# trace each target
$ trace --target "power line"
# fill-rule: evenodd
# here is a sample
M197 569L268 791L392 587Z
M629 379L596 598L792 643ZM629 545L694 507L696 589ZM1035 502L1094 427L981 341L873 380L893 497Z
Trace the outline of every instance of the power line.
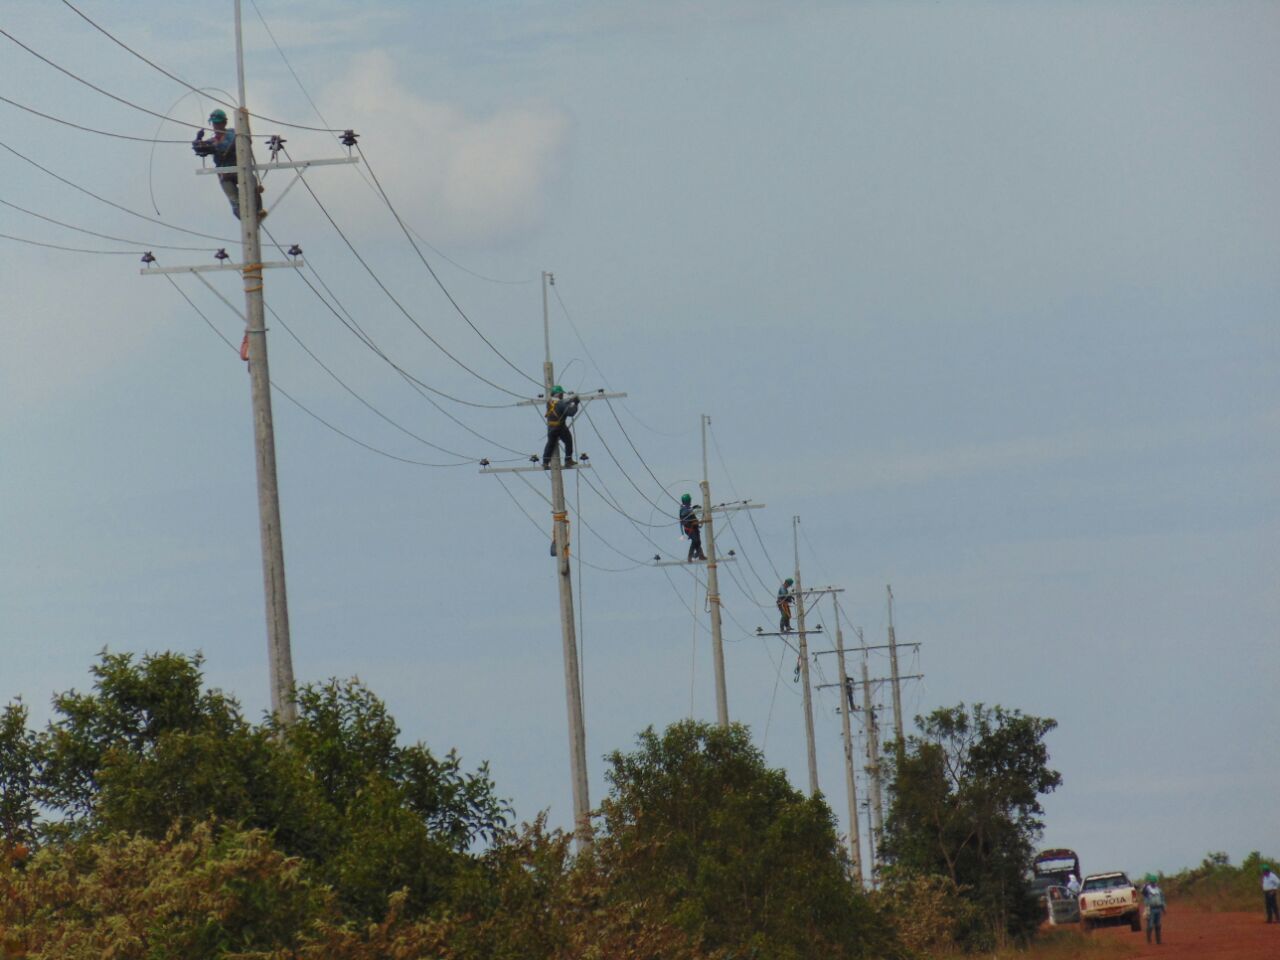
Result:
M106 97L131 108L158 118L162 120L189 127L194 125L156 112L110 92L81 77L35 50L15 37L10 33L0 28L0 34L30 54L66 76ZM169 142L185 142L183 141L165 141Z
M103 239L135 245L139 250L154 249L164 249L180 251L192 251L212 253L213 249L206 247L176 246L124 238L97 232L52 218L0 198L0 204L41 220L78 232Z
M225 244L238 244L239 240L225 238L169 224L161 220L139 213L105 198L83 187L43 166L0 140L0 147L58 181L106 205L140 219L173 230L195 236L218 241Z
M0 95L0 101L26 112L68 127L94 134L131 141L154 144L162 143L167 144L186 144L188 140L160 139L139 137L93 128L72 122L35 109Z
M200 89L151 60L120 40L67 0L61 0L65 5L91 26L127 52L170 79L192 91L203 93ZM340 128L326 128L304 125L265 116L260 114L250 113L251 116L266 122L301 130L330 133L342 133ZM214 97L210 98L228 108L237 109L236 104Z
M454 355L437 340L415 319L378 276L369 264L360 254L311 187L306 178L299 173L299 179L352 254L383 292L419 332L440 351L457 365L477 379L494 388L513 397L523 398L522 394L503 387L474 370ZM486 404L449 397L455 402L478 408L497 409L509 407L514 404ZM440 392L429 387L434 392Z
M368 170L380 196L422 263L443 294L458 314L476 334L500 359L521 376L540 387L542 383L522 370L500 351L492 342L472 321L443 283L421 251L397 210L392 203L376 174L372 169L364 152L357 143L356 149Z
M388 452L363 441L344 431L320 416L303 404L272 379L271 388L319 423L345 439L368 451L391 460L414 466L441 467L457 466L462 464L437 464L411 459ZM219 330L208 317L175 282L167 273L165 277L173 287L227 347L238 354L238 348Z
M0 233L0 239L5 239L33 246L68 252L97 255L117 255L136 256L139 251L101 250L78 248L43 242L4 233Z

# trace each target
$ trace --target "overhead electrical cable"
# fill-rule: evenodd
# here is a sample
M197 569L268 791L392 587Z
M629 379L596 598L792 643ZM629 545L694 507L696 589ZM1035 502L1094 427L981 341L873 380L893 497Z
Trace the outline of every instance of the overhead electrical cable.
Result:
M628 482L638 494L656 510L663 511L663 507L646 495L630 476L617 458L592 419L588 410L584 408L581 414L586 420L610 457Z
M342 430L318 415L303 404L273 380L271 384L272 389L319 423L340 436L370 452L392 460L410 465L440 467L452 465L428 463L400 456L378 448L359 439ZM223 335L212 322L174 281L171 276L166 274L165 278L210 328L230 349L238 354L239 348Z
M503 387L474 370L454 355L429 333L410 313L382 281L354 246L311 187L305 176L299 175L299 179L352 254L378 286L397 308L423 336L457 365L477 379L509 396L525 399L524 394ZM451 398L455 401L468 406L491 409L501 409L514 406L510 403L498 404L488 404Z
M140 137L103 130L89 127L51 115L3 96L0 96L0 100L9 105L26 112L65 126L89 133L124 140L153 144L188 144L188 140L161 139Z
M436 394L452 401L465 403L427 384L402 367L380 348L370 335L362 328L324 281L309 260L307 267L332 300L332 305L301 271L294 271L308 288L348 331L368 349L394 370L400 377L438 412L470 434L506 452L516 454L522 459L526 456L525 452L507 446L479 432L443 407L424 391ZM272 244L283 254L288 255L266 228L262 227Z
M170 245L121 237L97 232L46 216L0 198L0 204L33 217L71 230L102 239L131 244L139 251L150 249L163 249L179 251L190 251L214 253L214 248Z
M221 237L170 224L158 219L137 212L107 199L52 171L13 148L0 140L0 147L27 163L37 168L49 176L98 201L137 218L173 230L195 236L218 241L225 244L238 244L240 240Z
M300 90L321 122L327 126L329 122L322 112L296 72L255 0L250 1L261 23L277 52ZM537 278L531 278L520 280L505 280L489 277L472 270L452 259L425 239L411 227L407 227L420 242L434 253L458 269L478 279L491 283L509 285L534 283ZM381 192L357 166L356 172L369 189L377 195Z
M363 151L357 143L356 149L368 170L380 196L421 262L446 298L458 314L481 340L508 366L522 377L539 387L543 386L542 380L531 376L514 363L494 345L492 341L475 325L451 293L445 286L436 272L424 255L391 201Z
M157 112L112 93L83 78L33 49L0 27L0 34L30 54L68 77L106 97L131 108L166 121L190 128L193 124ZM177 143L186 141L164 141Z
M123 42L67 0L62 0L63 4L70 9L96 30L105 36L128 53L175 82L195 92L201 92L199 88L159 65ZM341 128L315 127L282 120L251 112L249 116L271 123L295 129L328 133L343 133ZM237 104L217 98L209 97L223 106L232 109L238 109Z
M33 246L68 252L97 255L115 255L136 256L139 251L102 250L72 247L34 240L4 233L0 233L0 238L9 240Z

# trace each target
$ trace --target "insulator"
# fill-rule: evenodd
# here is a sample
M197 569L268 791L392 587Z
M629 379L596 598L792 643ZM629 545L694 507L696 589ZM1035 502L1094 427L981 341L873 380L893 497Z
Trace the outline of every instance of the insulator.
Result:
M356 146L359 135L355 133L352 129L346 129L339 140L346 147L351 148Z
M286 139L277 134L270 137L267 144L271 154L271 158L273 162L277 160L278 155L286 142Z
M585 462L589 462L589 456L582 452L579 456L579 460Z
M229 256L224 248L219 248L214 255L216 260L222 261L230 258Z
M537 463L539 459L537 454L530 455L529 462L533 463Z
M287 254L292 257L297 257L301 256L303 251L299 245L295 244L288 249Z
M486 467L490 465L490 461L486 458L482 458L479 462L480 465Z
M146 251L141 258L141 262L148 265L156 262L156 258L151 251Z

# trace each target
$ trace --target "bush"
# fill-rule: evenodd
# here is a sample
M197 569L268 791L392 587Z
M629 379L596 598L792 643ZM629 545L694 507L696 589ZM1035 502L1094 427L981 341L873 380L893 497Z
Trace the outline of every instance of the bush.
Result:
M1161 886L1167 896L1193 905L1199 909L1211 911L1235 911L1259 909L1261 900L1261 865L1267 863L1274 869L1280 868L1280 861L1264 858L1258 851L1249 854L1239 867L1232 866L1226 853L1209 853L1198 867L1186 869L1174 875L1161 878Z

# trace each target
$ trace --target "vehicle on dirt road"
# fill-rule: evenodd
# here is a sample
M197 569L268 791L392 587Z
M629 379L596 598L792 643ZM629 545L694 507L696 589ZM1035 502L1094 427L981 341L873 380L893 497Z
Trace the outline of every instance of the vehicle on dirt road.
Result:
M1046 914L1045 919L1049 925L1061 925L1080 922L1080 918L1078 898L1065 886L1051 886L1045 889Z
M1048 907L1047 891L1051 886L1067 887L1070 876L1074 875L1077 879L1082 876L1079 858L1073 850L1062 848L1042 850L1033 861L1030 885L1032 894L1038 898L1042 906Z
M1140 905L1142 901L1138 891L1124 872L1115 871L1090 875L1084 879L1078 901L1080 921L1083 929L1087 932L1098 926L1129 924L1131 931L1141 931Z

